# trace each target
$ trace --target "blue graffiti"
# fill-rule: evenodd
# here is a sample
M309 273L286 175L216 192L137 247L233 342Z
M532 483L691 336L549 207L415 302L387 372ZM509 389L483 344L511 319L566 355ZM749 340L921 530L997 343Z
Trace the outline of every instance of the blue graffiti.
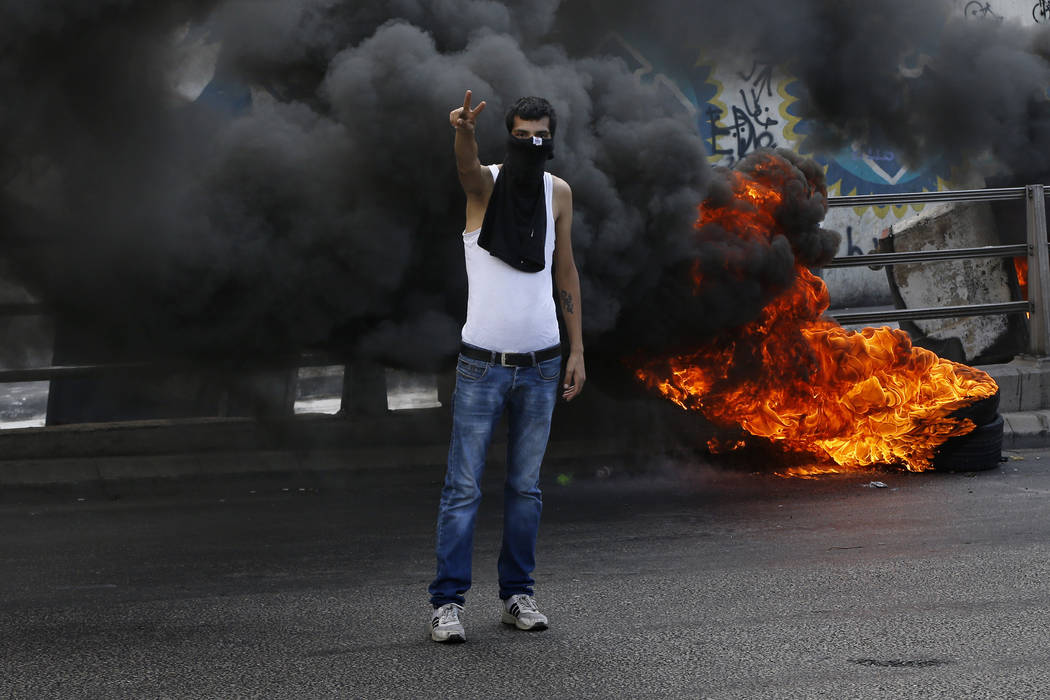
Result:
M803 115L802 110L807 96L800 82L790 78L777 90L774 86L774 65L755 60L749 70L736 73L744 85L721 104L720 84L714 77L715 65L699 61L681 65L654 65L643 48L649 43L643 39L636 43L621 36L615 49L642 80L665 80L674 86L677 96L690 104L709 155L714 160L730 166L756 149L784 145L813 158L825 167L828 184L844 194L877 194L913 190L938 190L942 179L950 176L950 163L944 156L928 159L918 165L905 165L898 153L877 143L846 148L836 153L828 153L823 149L826 139L816 138L828 127ZM923 67L921 53L903 59L909 70L920 72ZM773 131L785 118L792 128L783 134L790 142L782 145ZM1040 0L1045 7L1050 19L1050 0ZM782 105L781 94L787 98L788 105Z

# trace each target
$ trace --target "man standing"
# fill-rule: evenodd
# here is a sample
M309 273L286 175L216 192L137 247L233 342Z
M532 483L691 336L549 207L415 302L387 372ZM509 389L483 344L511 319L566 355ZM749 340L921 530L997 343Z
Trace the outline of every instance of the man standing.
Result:
M561 341L551 283L552 273L570 342L561 396L568 401L578 395L585 383L579 281L571 246L572 196L568 183L544 171L545 162L552 157L557 115L545 98L521 97L506 114L507 154L502 165L481 166L474 130L485 101L472 108L469 89L462 106L450 112L450 123L455 131L455 154L460 182L466 195L466 221L463 239L468 282L468 303L452 403L453 427L437 525L437 574L429 589L432 607L431 638L439 642L466 641L461 612L470 586L474 523L481 496L480 482L493 428L506 410L509 430L502 547L498 563L502 622L524 630L544 630L549 623L532 598L536 540L542 506L539 476L557 396L562 359Z

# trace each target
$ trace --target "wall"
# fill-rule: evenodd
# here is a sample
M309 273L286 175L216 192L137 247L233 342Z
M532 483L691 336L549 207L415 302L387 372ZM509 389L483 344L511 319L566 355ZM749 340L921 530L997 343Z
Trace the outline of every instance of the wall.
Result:
M757 148L784 147L817 159L826 169L830 195L875 194L984 187L984 180L962 177L954 171L946 158L937 158L918 167L906 167L892 150L873 148L857 143L837 153L817 152L808 147L806 136L819 126L800 117L798 82L779 66L762 63L753 56L715 57L699 54L694 66L658 66L649 56L660 54L656 46L648 53L644 34L628 36L618 35L610 39L641 80L651 80L668 89L697 120L712 164L730 166ZM890 226L915 216L924 206L832 208L824 225L843 234L838 256L864 255L872 251ZM827 270L822 273L830 291L832 308L893 304L885 271L856 267ZM969 21L1010 21L1050 23L1050 1L1028 0L954 0L955 11ZM920 58L915 66L901 65L901 71L921 70Z

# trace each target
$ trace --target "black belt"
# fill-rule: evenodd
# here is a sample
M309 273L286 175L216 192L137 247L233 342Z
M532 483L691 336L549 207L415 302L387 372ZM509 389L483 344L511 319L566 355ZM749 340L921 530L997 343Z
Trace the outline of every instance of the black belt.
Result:
M534 366L541 362L561 356L561 346L557 345L533 352L525 353L497 352L461 344L460 353L467 358L505 366L524 367Z

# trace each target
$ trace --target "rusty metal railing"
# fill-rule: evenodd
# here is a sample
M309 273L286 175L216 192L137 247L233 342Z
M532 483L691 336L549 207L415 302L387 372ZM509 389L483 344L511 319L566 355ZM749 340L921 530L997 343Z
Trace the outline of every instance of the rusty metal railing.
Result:
M1048 193L1044 185L1030 185L1025 187L995 188L976 190L951 190L931 192L829 197L829 207L876 206L947 202L984 202L1010 200L1025 200L1027 216L1027 242L1023 244L894 253L883 253L836 258L824 267L831 268L878 265L885 266L924 262L991 257L1018 257L1024 254L1028 259L1028 301L989 303L954 306L860 312L831 313L836 321L843 324L859 324L908 320L1022 313L1029 314L1029 354L1041 357L1050 355L1050 247L1047 240L1045 199Z

